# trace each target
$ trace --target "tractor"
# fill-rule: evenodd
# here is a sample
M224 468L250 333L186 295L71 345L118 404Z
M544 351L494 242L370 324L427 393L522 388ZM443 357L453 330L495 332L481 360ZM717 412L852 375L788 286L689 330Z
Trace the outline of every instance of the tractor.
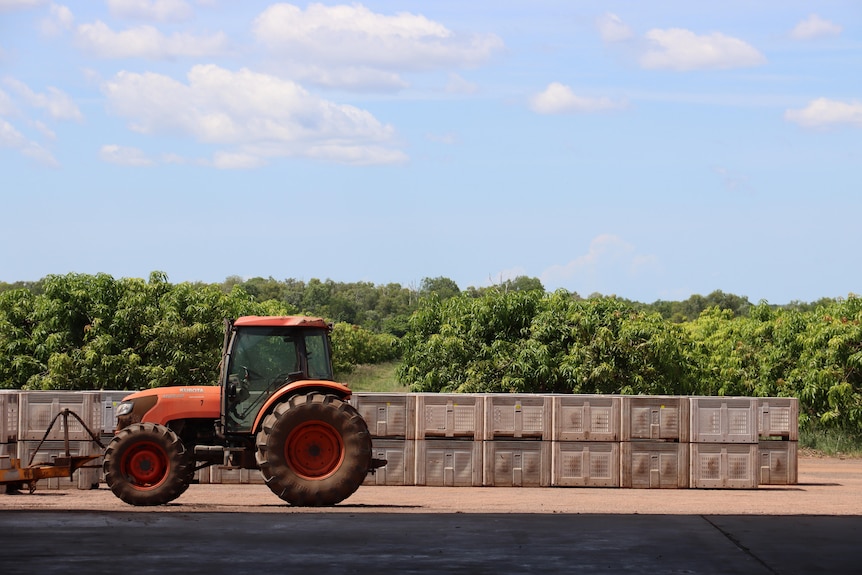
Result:
M353 494L369 473L387 462L372 458L372 443L365 420L348 402L352 390L333 380L330 340L331 326L324 319L300 316L259 317L249 316L225 321L225 334L218 386L186 386L154 388L130 394L118 405L116 434L105 449L103 467L106 482L114 494L128 504L141 506L166 504L180 496L194 481L196 471L216 464L228 469L258 469L268 487L279 497L294 506L333 506Z

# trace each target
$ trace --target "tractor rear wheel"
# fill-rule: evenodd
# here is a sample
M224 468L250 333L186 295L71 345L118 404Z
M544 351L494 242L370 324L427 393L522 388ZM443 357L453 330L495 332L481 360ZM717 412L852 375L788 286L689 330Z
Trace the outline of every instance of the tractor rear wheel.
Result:
M257 435L257 463L268 486L280 498L295 506L324 506L337 504L353 494L365 479L371 465L372 443L365 422L353 407L335 396L318 393L310 393L292 397L277 406L264 420L261 431Z
M139 506L162 505L175 499L187 489L193 475L194 461L188 455L182 442L174 432L165 426L151 423L137 423L129 426L118 432L105 450L103 467L106 483L115 495L128 504Z

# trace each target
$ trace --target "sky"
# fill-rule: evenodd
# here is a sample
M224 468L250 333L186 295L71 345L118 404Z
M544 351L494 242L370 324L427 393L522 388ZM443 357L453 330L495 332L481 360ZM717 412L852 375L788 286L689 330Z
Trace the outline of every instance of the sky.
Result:
M420 286L423 278L449 277L462 288L487 286L522 275L539 278L548 291L561 288L586 296L597 293L640 301L679 300L717 290L777 304L862 293L862 4L856 0L724 0L718 3L683 0L463 0L291 3L215 0L0 0L0 282L33 281L51 274L82 273L147 278L152 271L164 271L171 282L221 282L231 276Z

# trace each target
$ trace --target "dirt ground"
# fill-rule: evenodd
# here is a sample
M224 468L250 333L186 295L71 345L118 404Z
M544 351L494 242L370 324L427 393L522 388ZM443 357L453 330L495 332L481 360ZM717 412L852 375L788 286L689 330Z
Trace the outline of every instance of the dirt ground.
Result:
M289 507L262 485L194 485L172 504L153 508L137 508L122 503L103 485L97 490L78 490L73 487L12 495L0 494L0 511L23 510L64 511L134 511L150 513L192 512L293 513L492 513L710 515L807 515L862 516L862 459L843 459L800 456L798 462L798 484L787 486L762 486L754 490L725 490L691 489L654 490L609 488L457 488L435 487L364 486L340 505L325 509Z

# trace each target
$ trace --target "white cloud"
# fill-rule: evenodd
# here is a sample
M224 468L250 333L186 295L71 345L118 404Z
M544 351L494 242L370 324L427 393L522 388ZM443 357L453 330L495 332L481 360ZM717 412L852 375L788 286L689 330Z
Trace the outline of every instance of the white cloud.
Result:
M69 8L65 6L56 4L51 4L49 12L49 16L41 21L40 26L42 33L47 36L56 36L64 32L72 29L74 22L74 16Z
M254 21L254 33L259 43L270 49L286 67L297 70L311 81L334 85L341 75L384 70L397 73L445 68L454 66L469 67L482 64L503 48L503 41L494 34L460 35L421 15L402 12L392 16L376 13L360 4L328 6L316 3L305 8L283 3L270 6ZM320 79L314 74L322 70L328 70L326 79ZM357 86L354 78L345 85ZM404 82L398 79L393 85Z
M102 86L110 111L129 120L131 129L144 134L171 134L189 137L201 142L232 148L220 151L212 163L220 167L258 165L273 157L300 156L353 164L368 164L403 162L407 158L393 143L395 136L393 127L380 123L370 112L348 105L339 105L312 95L299 84L245 69L235 72L213 65L199 65L190 69L187 84L160 74L121 72Z
M454 73L450 73L448 82L445 89L447 93L454 94L473 94L478 92L478 85L468 81L458 74Z
M125 58L136 57L154 59L165 59L175 57L200 57L220 54L226 50L227 36L221 32L207 36L199 36L183 33L177 33L167 36L154 27L145 25L118 32L113 31L100 20L94 23L80 25L77 29L77 40L82 47L101 58Z
M111 14L117 17L155 21L181 21L187 19L193 15L193 11L190 5L183 0L108 0L107 3Z
M211 166L221 169L250 169L260 167L266 164L265 160L258 156L242 153L235 153L217 152L214 156Z
M544 114L557 114L583 112L587 113L611 110L625 107L625 104L606 97L596 98L585 97L576 95L569 87L557 82L553 82L542 92L533 96L530 102L530 108L537 113Z
M34 121L34 127L48 139L51 140L56 140L56 133L47 125L40 121Z
M132 147L125 147L117 145L104 145L100 150L100 158L104 161L108 163L126 166L137 167L151 166L155 163L140 149Z
M10 115L16 112L16 108L12 100L6 92L0 89L0 116L5 116Z
M597 19L596 26L603 41L612 43L624 41L630 39L633 35L631 28L622 21L616 14L611 13L607 13Z
M636 277L657 267L657 258L652 255L639 254L634 246L618 236L610 234L602 234L592 239L587 253L579 256L565 264L551 266L539 275L543 285L552 289L556 286L572 286L573 290L588 294L599 290L620 274L627 278Z
M798 23L790 33L791 38L798 40L807 40L840 35L843 29L842 26L833 23L820 17L816 14L811 14L804 20Z
M23 135L4 119L0 118L0 144L5 147L20 148L27 142Z
M858 101L845 102L824 98L820 98L810 102L804 109L790 109L785 112L785 119L805 127L813 128L834 125L852 125L862 127L862 102Z
M671 29L652 29L645 35L650 46L640 59L641 66L647 69L668 69L680 71L687 71L703 69L726 69L756 66L766 63L766 58L757 50L749 44L739 39L716 32L705 35L698 35L689 30L675 28Z
M406 88L409 84L398 74L394 72L366 67L351 66L347 67L317 66L313 65L298 64L291 67L291 76L306 79L319 86L334 88L341 88L360 92L375 91L391 92Z
M31 8L39 6L47 2L47 0L0 0L0 12L22 8Z
M51 167L58 167L58 163L51 153L36 142L29 140L11 124L2 118L0 118L0 146L17 150L23 155L31 159L44 166Z
M75 103L66 93L54 87L49 87L46 93L37 93L32 90L24 83L14 78L5 78L4 82L31 106L46 110L51 117L55 119L81 121L83 116Z

